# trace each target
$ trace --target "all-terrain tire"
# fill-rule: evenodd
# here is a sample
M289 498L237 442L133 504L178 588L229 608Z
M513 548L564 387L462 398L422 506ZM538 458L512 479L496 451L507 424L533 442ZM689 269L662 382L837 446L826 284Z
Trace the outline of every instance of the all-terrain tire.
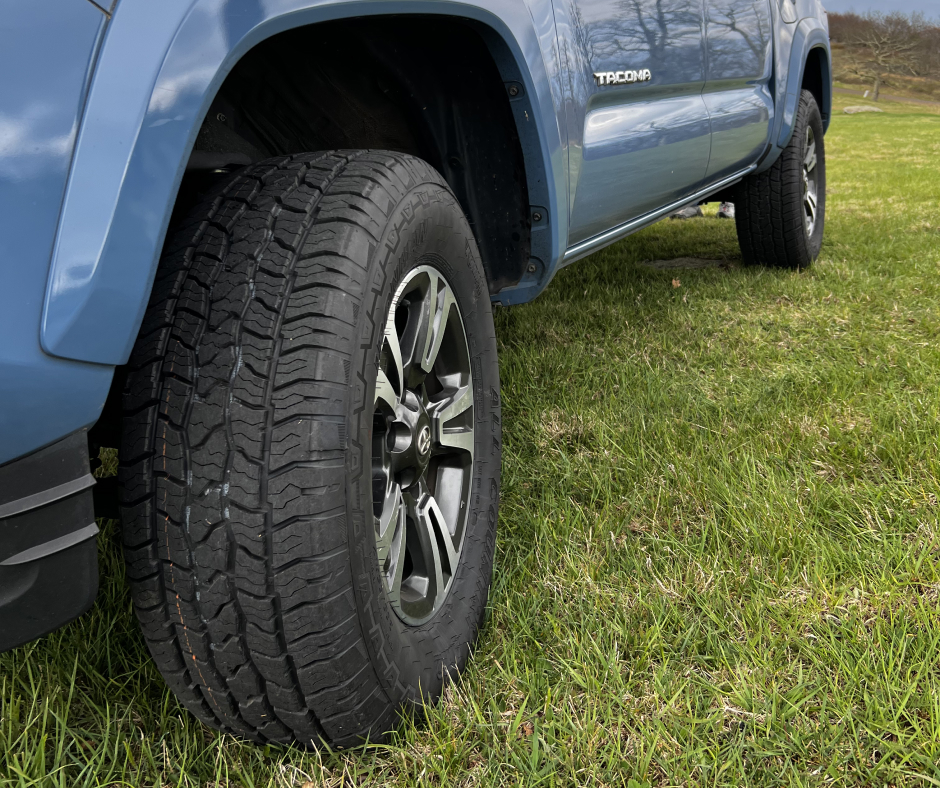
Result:
M378 151L341 151L284 156L249 166L204 200L168 238L126 380L120 471L124 547L135 606L147 645L168 685L193 714L214 728L259 742L340 747L383 738L402 710L437 699L451 674L464 666L483 618L492 568L500 469L499 381L490 301L477 247L464 215L442 177L428 164L407 155ZM398 282L428 259L447 277L462 314L473 377L474 425L471 498L461 557L444 602L428 621L409 625L390 608L376 552L371 445L378 369L387 313Z
M765 171L748 176L737 188L734 200L737 235L745 264L799 269L807 267L818 257L823 238L825 215L825 155L822 118L813 94L807 90L802 90L793 132L789 143L771 167ZM816 147L815 165L817 198L815 219L810 228L805 203L803 166L807 151L807 129L809 129Z

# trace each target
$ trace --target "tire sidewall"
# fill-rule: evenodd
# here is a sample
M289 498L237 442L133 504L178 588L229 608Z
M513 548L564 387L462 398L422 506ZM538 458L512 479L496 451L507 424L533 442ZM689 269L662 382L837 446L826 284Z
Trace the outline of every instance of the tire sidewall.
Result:
M798 159L796 192L798 201L805 253L804 258L808 264L817 258L820 252L824 233L826 181L824 137L824 132L820 110L811 92L804 90L801 95L801 104L798 122L793 135L795 146L794 152ZM805 153L805 138L807 126L812 128L817 151L817 219L812 235L806 234L806 220L802 200L802 166Z
M491 308L485 277L472 233L455 198L442 183L428 182L412 187L391 213L386 228L369 264L362 313L359 317L358 344L348 418L351 439L347 455L347 523L351 566L361 625L378 675L392 703L434 702L441 693L447 679L466 664L470 647L483 620L492 568L499 489L500 455L499 380ZM446 598L435 615L419 626L407 626L394 612L385 593L376 552L371 495L371 438L374 392L386 317L394 292L409 271L422 264L433 264L451 284L464 322L473 375L475 439L470 506L459 565Z

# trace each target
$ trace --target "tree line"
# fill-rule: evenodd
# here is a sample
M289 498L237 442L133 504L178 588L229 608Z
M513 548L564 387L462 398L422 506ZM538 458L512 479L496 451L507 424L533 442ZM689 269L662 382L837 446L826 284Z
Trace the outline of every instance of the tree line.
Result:
M873 13L862 15L851 13L828 15L833 52L833 63L836 79L870 84L873 98L877 102L882 86L916 88L921 81L940 79L940 26L918 13L908 14L894 12L889 14Z

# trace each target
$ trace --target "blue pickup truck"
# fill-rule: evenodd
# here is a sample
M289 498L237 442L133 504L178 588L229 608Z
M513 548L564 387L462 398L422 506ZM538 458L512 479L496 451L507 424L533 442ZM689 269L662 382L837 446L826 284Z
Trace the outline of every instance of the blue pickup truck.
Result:
M181 702L207 725L259 742L344 746L384 736L402 710L435 698L463 665L483 619L492 570L500 475L500 392L492 309L534 300L559 269L684 207L707 200L731 200L744 263L801 269L818 255L823 235L825 188L824 134L832 111L827 15L818 0L16 0L5 4L0 33L0 651L41 636L86 611L97 592L96 516L119 515L134 604L150 653ZM118 448L119 470L111 494L92 474L102 447Z

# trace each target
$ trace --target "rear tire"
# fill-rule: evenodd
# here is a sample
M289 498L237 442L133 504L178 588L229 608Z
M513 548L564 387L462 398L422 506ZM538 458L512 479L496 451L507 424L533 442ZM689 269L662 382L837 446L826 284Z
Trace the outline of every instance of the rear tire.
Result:
M148 647L167 683L191 712L212 727L259 742L340 747L381 739L395 724L400 711L437 700L449 678L463 667L483 619L492 569L500 464L499 378L489 294L477 247L462 211L440 175L419 159L396 153L361 151L301 154L273 159L246 168L195 209L167 243L127 378L120 470L124 543L135 606ZM400 532L377 528L390 486L415 505L398 507ZM387 557L397 532L398 572L389 578ZM402 364L390 369L390 342L399 346Z
M736 227L744 264L798 269L808 267L819 254L823 238L825 215L825 153L821 115L813 94L803 89L790 142L768 170L748 176L739 186L735 197Z

